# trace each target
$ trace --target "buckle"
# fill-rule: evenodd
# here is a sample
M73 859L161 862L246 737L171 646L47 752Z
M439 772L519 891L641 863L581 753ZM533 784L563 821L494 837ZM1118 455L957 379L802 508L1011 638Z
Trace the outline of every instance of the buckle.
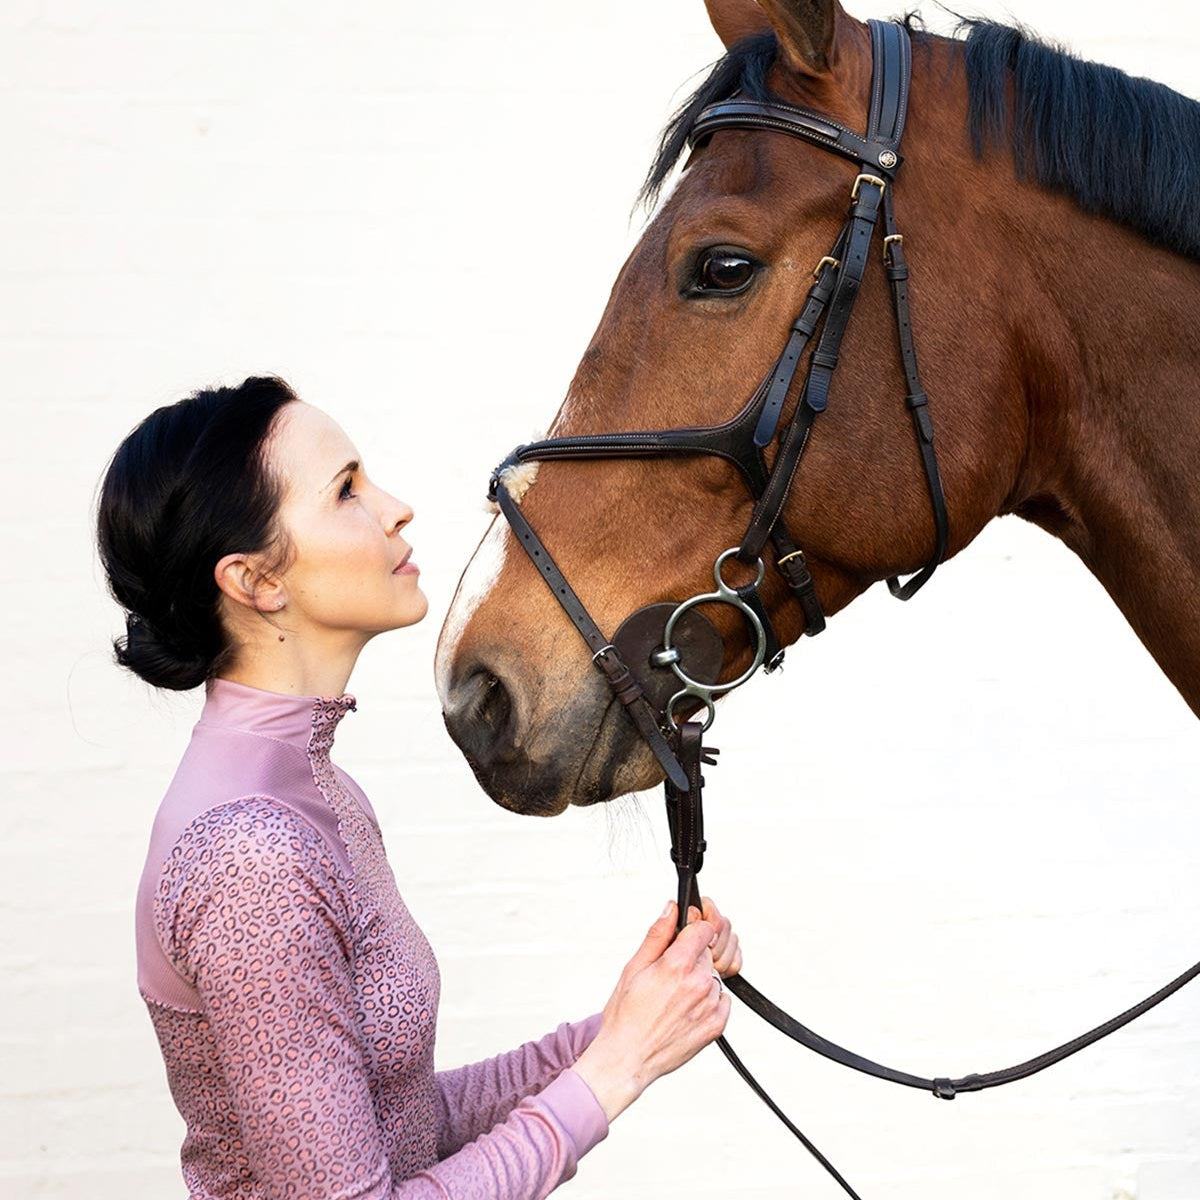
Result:
M886 181L877 176L865 173L859 173L853 184L851 194L851 199L857 202L860 186L864 183L868 183L873 184L879 187L881 194L886 187Z
M814 280L819 279L823 268L827 265L831 266L835 270L840 267L840 261L836 258L827 255L822 257L811 273Z

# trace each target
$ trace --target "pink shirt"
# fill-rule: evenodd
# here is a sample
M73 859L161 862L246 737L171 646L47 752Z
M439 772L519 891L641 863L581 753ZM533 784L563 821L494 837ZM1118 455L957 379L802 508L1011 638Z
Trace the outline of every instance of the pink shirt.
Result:
M582 1078L569 1068L596 1033L600 1018L562 1026L541 1040L484 1062L440 1073L433 1066L440 977L432 950L397 891L373 810L359 787L329 759L335 728L355 700L287 697L216 679L182 762L156 816L136 907L138 981L161 1045L172 1095L187 1125L181 1164L192 1198L343 1200L460 1200L533 1200L573 1175L579 1159L608 1133L603 1111Z

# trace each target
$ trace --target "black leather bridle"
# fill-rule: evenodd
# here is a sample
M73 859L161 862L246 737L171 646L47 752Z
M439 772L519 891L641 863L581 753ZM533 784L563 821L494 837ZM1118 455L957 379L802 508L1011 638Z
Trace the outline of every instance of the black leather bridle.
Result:
M658 729L659 722L628 685L630 672L611 641L595 625L506 489L505 474L522 464L546 460L712 455L731 462L756 500L742 543L718 560L717 592L724 591L719 568L729 556L759 569L767 542L772 544L775 565L804 614L804 633L813 637L827 625L805 557L781 516L817 418L827 407L842 342L867 265L870 244L881 217L884 230L884 262L890 285L907 396L933 513L935 547L927 564L908 580L888 579L889 589L898 599L909 600L928 580L946 553L949 525L926 396L921 385L909 311L908 270L894 212L892 186L898 168L911 71L908 35L901 25L871 21L874 67L868 131L865 138L819 114L786 104L732 99L706 107L689 133L694 148L724 128L782 131L850 159L861 169L852 186L850 211L829 253L818 262L812 284L776 363L739 414L721 425L554 438L519 446L493 472L489 493L552 588L672 781L683 787L682 773ZM757 581L736 589L737 599L718 597L743 611L767 673L782 662L783 652L759 592ZM781 418L807 347L816 338L793 415L781 431ZM764 451L775 443L778 451L769 467ZM690 697L708 702L711 722L711 698L692 690Z
M681 927L689 904L700 904L696 880L704 855L701 766L715 763L716 750L703 748L702 736L712 723L714 698L746 682L761 664L770 673L784 656L759 590L764 574L762 555L770 541L776 567L801 608L809 637L824 630L826 622L807 563L781 516L816 420L827 407L842 340L866 269L872 237L882 217L884 267L890 286L906 392L933 512L935 546L928 563L907 580L888 579L890 593L907 601L927 582L946 554L949 526L927 398L921 386L909 313L908 270L892 204L911 77L910 43L903 25L871 20L873 67L868 125L865 137L821 114L783 103L730 98L700 112L688 139L694 149L723 129L771 130L798 137L857 164L849 213L830 252L817 263L812 284L776 363L739 414L721 425L555 438L519 446L493 471L488 493L588 646L594 661L665 771L668 820L677 875ZM596 624L525 517L506 485L519 465L543 460L718 455L734 465L756 501L742 543L719 554L714 569L715 590L681 602L650 605L631 615L609 640ZM730 991L776 1028L825 1057L881 1079L931 1092L944 1100L1030 1076L1095 1042L1161 1002L1200 973L1200 962L1147 999L1080 1037L1013 1068L955 1078L927 1078L885 1067L823 1038L776 1006L739 975L725 981ZM697 607L717 602L739 610L751 635L751 665L732 681L720 682L722 640ZM853 1198L854 1190L760 1087L723 1037L717 1043L739 1074ZM755 569L755 581L736 588L724 580L723 566L731 557ZM816 337L792 416L781 431L781 420L803 356ZM706 710L705 722L676 721L676 709L699 704ZM778 449L769 467L764 451L775 442Z

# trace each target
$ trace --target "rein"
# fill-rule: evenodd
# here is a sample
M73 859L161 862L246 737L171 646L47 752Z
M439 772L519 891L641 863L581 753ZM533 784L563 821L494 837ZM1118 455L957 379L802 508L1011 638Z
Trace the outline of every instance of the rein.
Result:
M827 625L807 562L781 516L817 418L826 410L842 341L863 278L875 229L883 221L883 263L891 292L906 393L933 514L935 546L930 560L908 579L888 578L891 595L908 601L929 579L946 554L949 525L927 397L921 385L909 311L908 270L892 204L911 77L909 36L902 25L871 20L873 66L868 127L864 137L821 114L783 103L730 99L703 109L689 134L693 149L724 128L785 132L850 160L858 166L848 215L829 254L816 265L813 282L777 361L737 416L720 425L554 438L519 446L492 472L488 494L589 648L593 659L665 772L666 807L677 874L680 925L686 924L688 904L701 905L696 879L703 863L702 765L715 765L717 750L703 747L703 735L714 722L716 698L746 683L761 666L769 674L781 664L784 653L758 589L766 573L762 556L770 542L775 566L804 614L804 633L813 637ZM691 456L719 456L735 466L756 503L741 543L722 552L714 562L714 589L676 604L651 604L628 617L610 640L597 625L506 488L506 473L524 463L548 460ZM738 974L724 984L738 999L785 1035L833 1061L883 1080L927 1091L946 1100L1028 1077L1083 1049L1141 1015L1200 975L1199 962L1152 996L1085 1034L1021 1064L992 1072L928 1078L886 1067L829 1041L787 1014ZM750 636L751 663L738 677L721 683L722 639L699 606L724 603L741 614ZM854 1200L858 1194L766 1093L722 1036L716 1043L735 1070ZM791 421L779 428L802 359L816 337ZM730 558L755 570L754 582L734 587L723 576ZM684 706L704 712L704 721L678 720ZM770 467L763 452L774 443L778 448Z

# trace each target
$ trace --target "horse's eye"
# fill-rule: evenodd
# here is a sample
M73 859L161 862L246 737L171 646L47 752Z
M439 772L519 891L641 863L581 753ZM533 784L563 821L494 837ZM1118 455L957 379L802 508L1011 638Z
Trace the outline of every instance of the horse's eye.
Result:
M758 264L743 253L722 249L705 251L699 262L694 293L711 293L736 294L746 289L753 280Z

